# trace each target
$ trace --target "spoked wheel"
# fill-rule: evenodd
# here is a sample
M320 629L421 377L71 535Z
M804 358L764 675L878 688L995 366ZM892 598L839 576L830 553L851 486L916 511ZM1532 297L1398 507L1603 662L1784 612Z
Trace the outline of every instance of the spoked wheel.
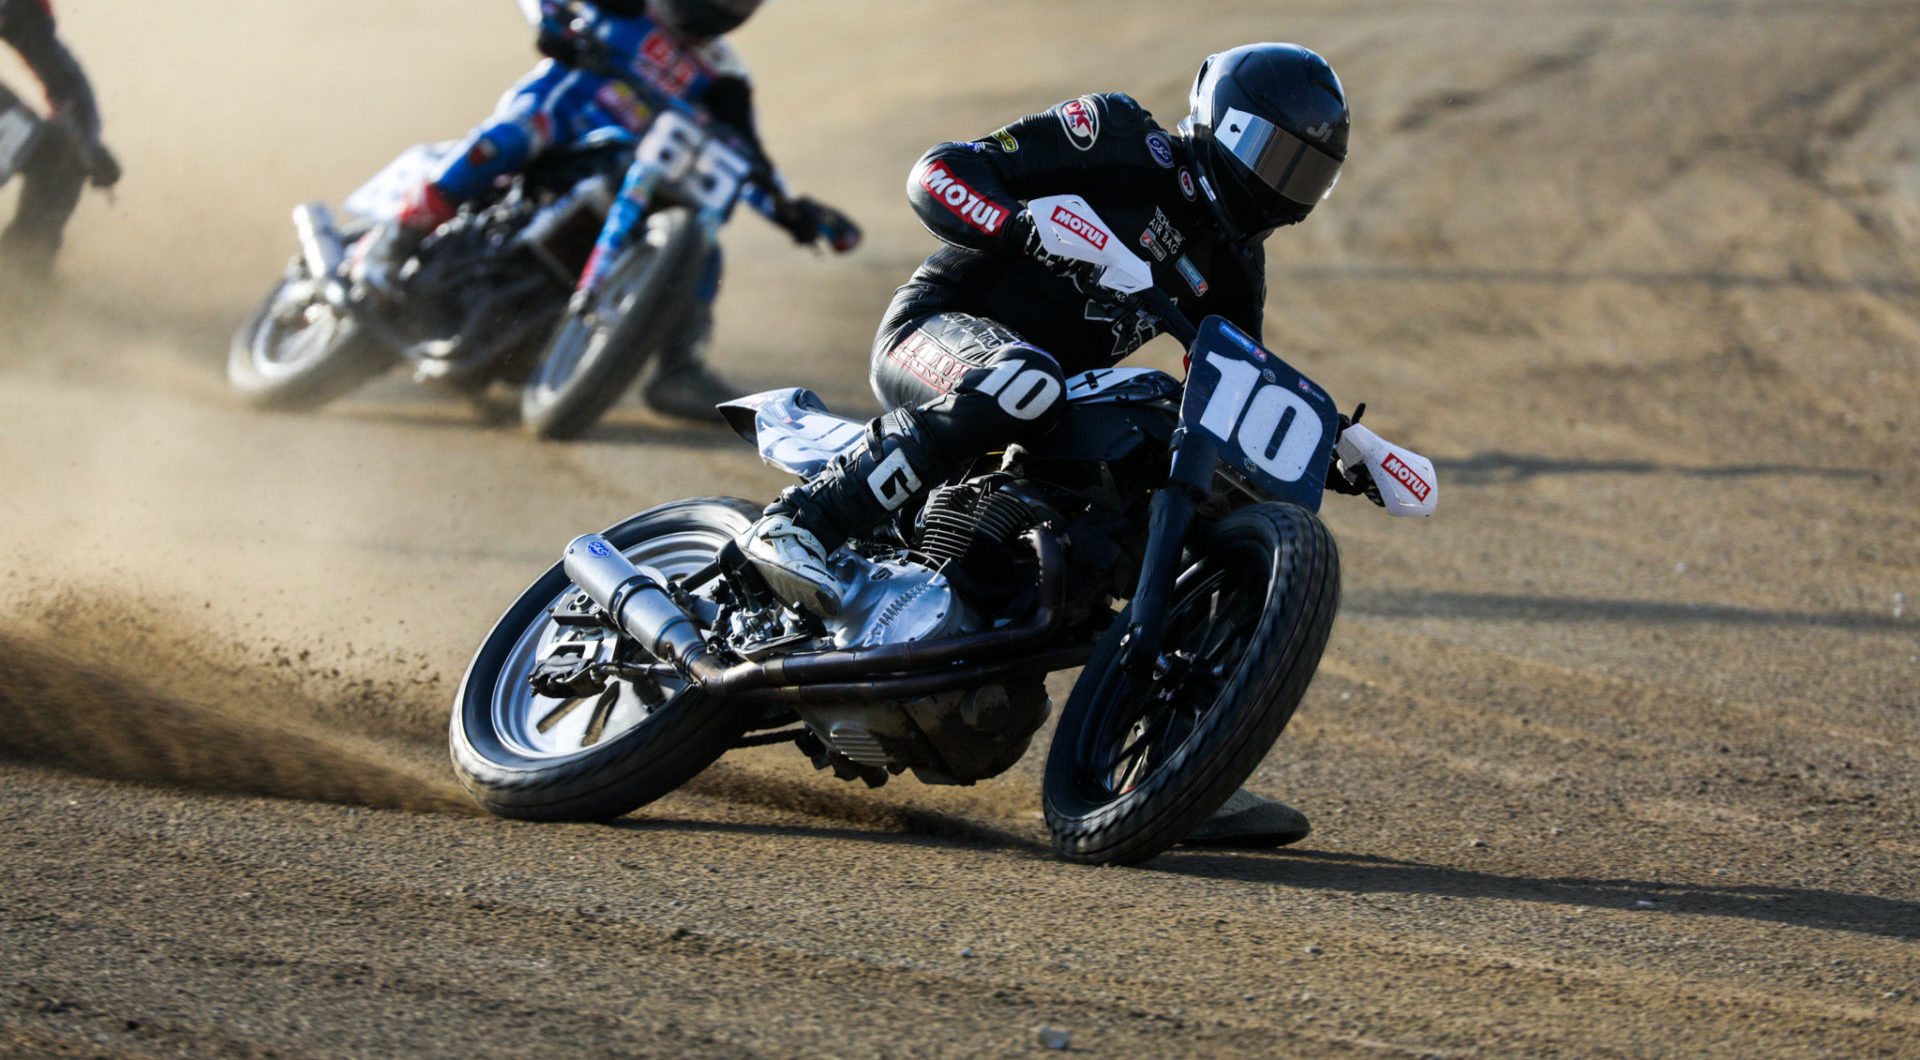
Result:
M1338 555L1332 537L1315 515L1291 504L1260 504L1238 511L1211 527L1201 559L1177 581L1160 656L1131 665L1121 665L1130 611L1122 613L1087 664L1064 709L1047 761L1043 795L1046 816L1057 850L1071 860L1093 863L1138 863L1171 847L1214 812L1252 773L1292 716L1318 665L1338 607Z
M642 237L622 255L583 311L569 312L542 358L534 365L522 393L521 419L530 433L545 439L569 439L584 432L619 399L693 306L705 241L692 210L679 207L659 211L647 217Z
M676 789L717 759L745 731L746 723L661 667L649 678L618 679L587 696L548 696L534 693L528 678L548 660L651 664L645 653L601 626L566 625L555 620L552 611L578 592L558 563L529 588L495 626L470 665L458 694L450 731L451 755L460 781L483 807L502 816L535 820L604 820L617 817ZM654 567L670 577L685 576L710 563L720 548L758 517L758 509L744 501L724 498L680 501L638 514L603 534L637 565Z
M315 409L384 373L399 359L386 345L367 332L351 314L335 306L324 297L323 284L309 274L303 261L296 260L282 279L236 333L229 349L228 380L244 401L257 408L297 411Z

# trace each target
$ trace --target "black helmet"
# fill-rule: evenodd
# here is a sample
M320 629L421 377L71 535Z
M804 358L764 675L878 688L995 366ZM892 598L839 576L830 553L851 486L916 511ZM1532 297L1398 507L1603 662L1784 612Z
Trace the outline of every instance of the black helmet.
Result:
M1211 56L1203 62L1190 92L1190 115L1182 126L1191 136L1204 194L1229 235L1240 242L1258 242L1278 226L1298 223L1332 190L1347 153L1350 118L1342 86L1328 63L1313 51L1290 43L1250 44Z
M740 26L760 7L762 0L652 0L652 16L684 36L698 38L712 38L728 33Z

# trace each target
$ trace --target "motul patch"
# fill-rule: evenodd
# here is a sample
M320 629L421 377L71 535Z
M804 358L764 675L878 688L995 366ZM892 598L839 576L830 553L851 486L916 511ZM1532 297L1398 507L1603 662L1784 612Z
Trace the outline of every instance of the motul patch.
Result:
M1428 497L1433 487L1394 453L1389 453L1382 462L1382 470L1408 489L1419 500L1424 502Z
M972 227L988 235L997 235L1009 215L1009 211L980 194L950 172L942 162L936 161L928 166L920 181L921 186L935 199Z
M1097 225L1062 206L1057 206L1051 217L1052 221L1083 240L1097 249L1104 250L1110 238L1108 233Z
M1099 135L1099 120L1095 102L1091 96L1084 96L1059 106L1056 112L1069 139L1077 149L1085 151L1093 147Z

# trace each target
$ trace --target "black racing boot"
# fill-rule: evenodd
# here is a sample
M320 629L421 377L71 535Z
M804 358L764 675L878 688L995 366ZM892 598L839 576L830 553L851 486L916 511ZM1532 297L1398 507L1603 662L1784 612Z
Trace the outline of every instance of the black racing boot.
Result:
M400 271L412 257L429 231L401 220L384 221L363 241L360 252L352 265L351 276L357 290L381 302L391 303L397 299Z
M848 538L872 528L943 479L947 465L927 439L913 409L897 409L871 421L866 437L856 448L803 485L788 488L760 519L737 540L746 556L776 594L792 606L826 619L838 614L846 589L829 568L826 558Z
M1288 845L1306 838L1312 831L1306 816L1289 805L1256 795L1243 788L1234 793L1217 811L1183 840L1186 845L1254 849L1262 849Z
M723 423L716 406L739 395L738 390L728 384L705 364L703 357L714 324L711 304L700 304L691 311L688 318L664 344L658 355L658 363L652 378L644 390L645 401L654 410L673 417L709 423Z

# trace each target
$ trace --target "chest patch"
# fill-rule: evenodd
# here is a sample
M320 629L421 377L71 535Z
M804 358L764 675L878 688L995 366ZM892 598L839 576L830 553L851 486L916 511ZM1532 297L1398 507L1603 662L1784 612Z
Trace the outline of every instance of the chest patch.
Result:
M1175 268L1197 296L1204 297L1211 287L1197 268L1186 256L1182 256L1175 262Z
M1163 261L1180 254L1185 242L1185 236L1174 227L1161 209L1157 207L1148 227L1139 238L1139 244L1152 255L1155 261Z

